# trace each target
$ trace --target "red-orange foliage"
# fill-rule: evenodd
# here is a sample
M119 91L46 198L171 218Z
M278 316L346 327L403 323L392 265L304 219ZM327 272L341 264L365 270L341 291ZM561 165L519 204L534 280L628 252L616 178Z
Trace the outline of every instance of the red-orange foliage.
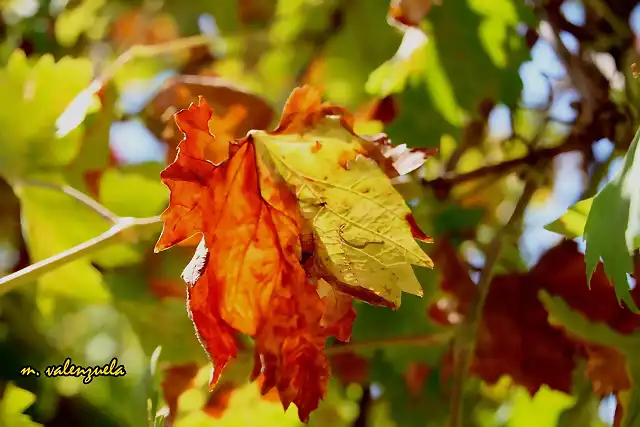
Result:
M595 322L601 322L622 333L628 334L640 327L640 318L618 304L614 289L607 279L602 264L597 268L588 287L584 266L584 258L573 241L564 241L544 254L535 266L527 274L509 274L494 278L484 307L472 372L490 383L496 382L502 375L508 375L533 394L544 384L556 390L571 393L572 373L579 358L587 359L587 374L594 384L595 391L602 395L628 388L629 382L621 354L613 349L591 345L566 334L562 328L552 326L548 321L548 314L537 294L542 289L553 295L562 297L574 309ZM442 289L457 298L456 312L464 315L469 309L469 302L477 290L453 248L445 240L440 240L436 249L435 259L443 276ZM429 311L433 318L442 319L446 313L433 306ZM633 292L635 301L640 301L640 292L637 287ZM600 369L603 363L607 363L607 369Z
M336 333L341 339L348 340L353 316L351 305L332 304L327 307L342 309L344 313L330 315L334 323L324 324L320 320L327 315L326 305L309 282L301 263L301 221L293 195L275 178L258 172L254 145L249 138L235 142L218 140L210 134L208 124L213 112L202 98L199 106L193 105L176 116L177 123L186 136L180 145L176 160L162 174L162 179L171 190L170 206L163 215L165 225L156 250L166 249L200 232L204 237L185 279L189 285L189 311L200 339L213 362L214 367L210 387L214 387L230 358L235 357L238 350L234 334L240 332L254 337L256 361L254 380L261 372L264 376L262 394L276 386L285 409L293 401L298 407L301 420L305 421L326 392L329 376L329 362L323 351L324 343L329 334Z

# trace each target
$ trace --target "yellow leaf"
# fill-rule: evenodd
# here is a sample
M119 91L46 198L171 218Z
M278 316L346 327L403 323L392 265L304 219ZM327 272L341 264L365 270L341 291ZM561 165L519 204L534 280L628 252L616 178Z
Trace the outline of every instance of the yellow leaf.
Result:
M357 154L364 151L360 138L347 131L337 117L328 117L302 134L272 134L262 131L251 132L262 160L277 171L295 190L301 211L310 224L314 235L315 252L324 269L346 286L372 292L395 307L399 306L402 291L422 296L422 289L413 272L412 265L432 268L433 264L414 239L409 219L411 212L401 195L396 191L382 169L373 160Z

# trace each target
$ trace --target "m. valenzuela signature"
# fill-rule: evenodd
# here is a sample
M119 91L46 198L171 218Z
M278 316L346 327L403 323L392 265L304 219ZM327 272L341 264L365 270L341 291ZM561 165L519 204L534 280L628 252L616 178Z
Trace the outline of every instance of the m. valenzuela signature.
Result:
M44 373L45 377L83 377L83 384L89 384L96 377L103 376L118 377L126 375L126 368L122 365L118 365L118 358L113 358L109 363L102 366L97 365L85 367L80 365L73 364L71 358L66 358L61 365L52 365L45 368ZM27 376L31 375L40 376L41 372L30 366L25 366L20 371L21 376Z

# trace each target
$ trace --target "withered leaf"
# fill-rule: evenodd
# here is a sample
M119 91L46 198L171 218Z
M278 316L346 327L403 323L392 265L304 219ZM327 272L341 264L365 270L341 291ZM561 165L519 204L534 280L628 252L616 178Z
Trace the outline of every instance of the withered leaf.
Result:
M393 149L384 135L365 139L353 133L353 117L341 108L322 103L318 92L306 87L293 92L286 105L279 126L272 132L254 131L250 133L261 158L271 162L273 168L294 188L302 214L309 224L315 240L315 273L344 292L374 304L398 307L402 291L421 296L422 290L413 272L412 265L432 268L433 264L414 239L430 240L417 226L405 201L394 188L377 161L391 161L386 165L396 173ZM423 164L425 156L398 146L399 151L420 155Z
M330 371L329 362L322 349L330 334L343 341L349 340L355 315L352 305L353 295L373 304L399 306L401 290L419 294L421 290L410 264L432 267L432 263L413 239L430 240L417 226L401 196L391 186L388 176L422 165L426 153L401 147L395 149L384 136L366 139L356 136L352 127L353 117L341 108L321 103L319 94L307 87L294 91L286 106L278 128L272 132L251 131L246 138L232 140L229 132L213 136L213 111L204 99L176 115L176 122L186 138L180 142L175 160L160 176L171 192L169 208L161 215L165 225L155 251L166 249L199 234L203 236L195 255L182 276L188 285L188 308L200 341L214 363L210 387L214 388L229 360L237 355L236 332L255 338L253 380L260 378L262 395L275 388L285 409L294 402L304 423L326 393ZM324 212L313 212L321 205L328 207ZM324 169L327 177L315 176ZM413 156L412 162L397 162Z
M208 122L213 114L204 100L200 104L178 114L176 119L186 138L180 145L176 161L163 171L161 177L171 191L170 207L163 213L164 228L155 250L164 250L200 232L204 237L184 277L189 285L189 311L201 341L213 361L212 388L216 384L229 359L236 356L238 348L233 334L240 332L254 337L258 372L264 375L263 393L276 386L285 408L293 401L298 407L301 419L306 420L325 393L329 376L329 363L322 350L330 330L350 330L350 324L343 328L331 324L321 327L321 320L325 313L325 304L309 281L300 263L301 249L301 221L294 196L267 168L260 166L260 158L255 155L255 145L249 141L241 141L234 145L216 140L208 131ZM229 149L229 159L216 165L209 157L221 151L220 146ZM352 321L354 316L347 316L346 321Z
M182 75L170 79L166 82L147 108L150 121L149 125L168 145L167 161L172 162L175 156L175 149L183 136L172 118L175 112L188 108L191 103L197 102L199 96L203 96L210 102L218 120L210 120L211 131L220 139L231 141L245 136L250 129L267 129L274 117L273 109L265 99L221 77L196 75Z

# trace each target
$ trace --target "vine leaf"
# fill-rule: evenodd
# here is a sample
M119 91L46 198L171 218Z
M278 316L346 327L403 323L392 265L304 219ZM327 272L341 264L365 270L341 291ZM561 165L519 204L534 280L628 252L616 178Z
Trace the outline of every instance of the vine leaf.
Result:
M0 69L0 92L5 100L13 106L0 112L0 124L3 128L3 148L0 154L0 168L4 177L12 179L32 176L38 172L55 170L69 165L78 154L81 148L84 126L78 126L77 117L64 116L62 126L70 129L62 135L56 135L56 121L68 105L89 82L92 76L92 65L90 60L65 57L56 62L51 54L42 55L36 62L31 61L22 50L17 50L10 55L6 67ZM88 97L83 109L95 111L99 105L98 97ZM50 85L50 81L56 81L60 84Z
M210 385L213 389L229 361L237 355L240 347L234 335L239 332L255 338L255 361L252 379L260 378L262 395L275 388L285 409L294 402L304 423L326 393L329 379L329 361L323 351L325 340L331 335L348 342L355 315L352 305L353 294L373 304L399 306L401 290L421 293L410 264L433 266L431 261L413 239L430 240L417 226L401 196L392 188L388 176L397 176L421 165L429 152L392 146L384 135L368 138L356 137L351 126L354 118L338 107L321 104L319 93L306 87L292 93L277 129L270 133L251 131L246 138L233 141L210 134L213 111L204 99L176 115L176 122L185 135L174 162L160 174L170 191L169 206L162 215L165 224L155 250L161 251L201 233L203 237L182 278L188 283L188 308L200 341L214 364ZM305 175L317 179L309 185L300 179ZM361 283L366 291L354 290Z
M499 275L494 277L485 303L471 372L489 383L495 383L506 374L534 395L545 385L554 390L570 394L573 386L572 373L582 358L587 359L588 372L598 392L622 391L626 373L613 373L611 367L617 365L609 363L606 377L602 376L598 361L604 357L615 362L615 354L598 347L607 343L589 341L565 332L547 319L547 309L538 298L540 290L566 301L570 309L582 314L595 324L601 324L622 335L631 336L640 330L640 317L618 305L615 293L601 265L595 269L590 290L587 284L587 276L584 270L584 256L580 253L576 242L566 240L547 251L528 272ZM442 291L456 299L445 304L436 304L428 313L434 319L448 319L454 314L454 318L467 315L477 289L455 249L444 244L445 240L441 239L437 242L435 260L443 277L440 286ZM635 301L640 302L639 288L632 292Z
M256 373L262 372L265 378L262 389L263 394L275 386L286 409L292 401L298 406L301 420L306 420L326 392L329 375L329 363L322 351L327 332L320 325L324 303L308 280L299 261L300 245L300 220L293 195L277 183L267 171L259 173L254 144L249 143L233 146L228 160L217 166L205 158L207 146L218 147L228 143L206 137L212 111L204 101L178 114L176 119L186 138L180 145L176 161L161 173L161 177L171 190L170 206L163 214L165 226L155 250L165 249L197 233L202 233L204 237L183 277L188 284L188 308L200 340L214 363L210 387L215 386L229 360L237 355L238 345L234 337L236 330L255 338Z
M262 158L272 162L273 167L296 192L301 212L310 225L314 240L315 267L318 275L344 292L376 305L399 307L402 291L421 296L423 291L410 265L432 267L433 263L416 242L416 238L428 242L432 240L418 229L403 198L393 187L385 171L393 176L406 171L401 165L419 165L426 152L403 150L401 154L387 150L388 142L384 137L365 139L353 133L351 116L342 109L322 104L318 92L305 88L294 92L289 100L279 127L274 132L254 131L250 133ZM378 159L385 166L384 171L374 159Z
M584 230L584 237L586 241L585 261L589 281L601 257L605 270L615 287L618 300L623 301L634 312L640 314L640 311L631 296L627 275L633 272L633 251L640 247L640 186L636 185L640 178L640 153L637 149L640 133L639 129L625 157L623 167L612 181L611 181L594 197Z

